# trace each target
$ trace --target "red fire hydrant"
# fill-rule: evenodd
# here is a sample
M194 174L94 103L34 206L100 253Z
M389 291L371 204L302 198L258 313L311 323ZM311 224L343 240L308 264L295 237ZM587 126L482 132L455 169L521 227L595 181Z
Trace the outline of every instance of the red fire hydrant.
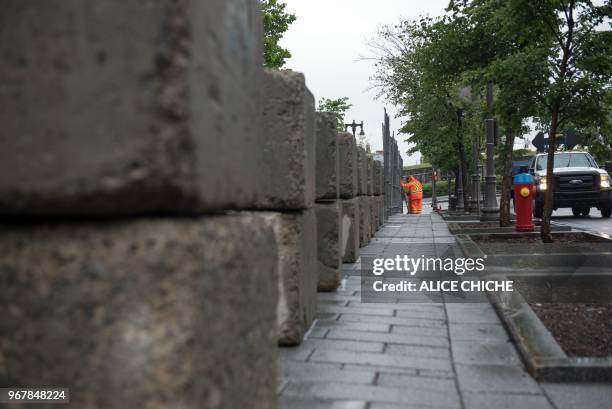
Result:
M535 228L532 215L533 211L533 204L536 191L533 176L527 173L521 173L514 176L514 195L516 218L516 224L515 229L519 232L533 232Z

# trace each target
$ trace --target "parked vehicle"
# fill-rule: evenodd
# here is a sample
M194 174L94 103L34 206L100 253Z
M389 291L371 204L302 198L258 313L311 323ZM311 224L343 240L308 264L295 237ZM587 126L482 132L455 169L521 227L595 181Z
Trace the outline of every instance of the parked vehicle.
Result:
M601 213L602 217L609 218L612 214L612 201L609 175L604 169L600 169L591 155L586 152L559 152L555 154L554 169L554 195L553 210L560 208L571 208L574 216L589 215L591 208L597 208ZM529 172L534 175L537 191L534 206L534 216L541 219L543 211L544 195L547 188L546 174L547 162L547 154L538 154L532 160L529 166Z

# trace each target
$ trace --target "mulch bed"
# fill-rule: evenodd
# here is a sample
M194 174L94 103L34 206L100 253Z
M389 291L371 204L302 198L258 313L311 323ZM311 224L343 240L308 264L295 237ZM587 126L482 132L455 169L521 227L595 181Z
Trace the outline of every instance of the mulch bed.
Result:
M542 240L540 234L533 234L529 235L516 235L516 237L497 237L490 235L477 235L471 236L472 240L476 242L496 243L513 244L522 244L527 243L542 244ZM587 242L594 243L612 243L608 240L597 236L579 233L563 233L557 234L553 233L552 235L554 243L583 243Z
M554 285L555 299L565 301L549 303L533 301L537 298L546 298L545 292L551 283L543 282L539 284L529 280L515 280L515 286L521 293L541 321L551 333L568 356L575 357L612 357L612 304L608 303L595 304L591 303L573 303L572 300L584 300L589 299L610 300L610 285L594 282L584 281L580 283L574 282Z
M577 357L612 357L612 304L566 304L562 303L550 304L539 304L535 303L530 305L542 322L549 330L568 356Z

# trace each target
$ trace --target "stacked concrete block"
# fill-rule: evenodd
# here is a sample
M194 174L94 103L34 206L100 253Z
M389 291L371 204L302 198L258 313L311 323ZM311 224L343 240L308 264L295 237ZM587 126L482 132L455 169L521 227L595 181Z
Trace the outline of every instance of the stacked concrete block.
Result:
M357 154L358 184L357 195L368 195L368 158L366 150L362 147L360 145L357 149L358 156Z
M355 263L359 257L359 249L361 240L360 205L360 201L358 197L359 176L358 159L358 151L355 139L353 135L342 131L339 135L339 166L340 176L339 193L342 203L342 233L341 237L343 252L343 261L347 263Z
M379 161L373 161L373 195L378 196L383 195L383 167Z
M272 210L299 210L312 207L315 199L316 145L314 98L306 86L303 74L287 70L283 71L266 70L264 77L264 92L266 96L264 104L264 117L265 135L262 148L263 152L262 168L258 170L262 183L258 187L258 194L254 208Z
M305 333L313 321L316 309L316 296L318 277L317 248L314 244L317 240L317 226L314 208L303 211L283 213L277 212L253 212L251 216L261 218L273 231L278 248L278 260L277 269L279 277L278 284L279 295L277 309L278 345L290 346L298 345L302 340Z
M339 153L339 137L337 129L337 125L336 116L331 113L324 113L316 112L316 201L323 201L330 200L334 201L338 199L339 195L340 168Z
M340 198L345 199L350 199L358 196L358 152L356 142L353 134L342 132L338 134L339 142L339 170L340 174L339 191Z
M5 312L0 323L0 354L3 358L0 374L6 385L69 385L72 407L105 408L169 407L262 408L276 407L276 351L277 249L273 232L258 218L243 214L193 218L139 219L118 221L66 223L4 227L0 236L0 263L4 284L0 301L0 309Z
M373 237L378 229L379 228L378 211L378 202L376 196L368 196L370 215L370 225L371 223L370 235Z
M78 217L147 214L188 214L250 207L258 190L267 184L258 176L266 164L260 155L262 140L261 104L262 58L263 52L261 14L256 0L209 1L195 2L163 0L148 3L146 7L135 1L108 0L101 2L41 1L7 10L0 35L0 54L10 57L0 59L0 124L0 215L16 217Z
M316 284L316 257L314 101L300 73L263 71L262 21L258 0L194 1L161 0L154 2L108 0L101 2L42 1L7 9L0 37L0 97L0 216L25 218L30 223L0 230L0 269L6 280L0 307L6 314L0 324L0 366L0 377L10 385L69 385L73 406L96 408L153 407L276 408L276 346L279 336L277 321L293 323L280 331L298 342L312 319ZM39 220L77 218L73 223L45 225ZM277 212L226 213L245 209Z
M317 197L316 210L318 239L317 237L318 251L318 291L333 291L340 285L340 272L342 260L342 242L341 213L342 207L338 199L339 195L340 166L339 157L339 138L337 128L337 121L335 115L330 113L316 113L317 133L317 162L316 175Z
M384 219L384 182L383 167L381 163L377 161L373 161L373 212L374 224L376 231L382 226Z
M385 199L384 195L380 195L382 196L377 196L377 198L379 202L379 223L381 227L384 223L385 217Z
M341 247L340 244L342 227L341 226L341 209L340 202L335 201L327 203L317 203L316 210L317 219L318 249L318 291L324 292L336 290L340 283L340 272L342 261Z
M367 195L372 196L374 195L374 161L371 155L372 154L366 153L367 161Z
M366 196L358 196L359 202L360 217L359 221L360 229L360 247L363 247L369 244L372 235L371 216L371 208L370 197Z
M267 70L264 76L264 90L266 97L263 107L264 121L266 132L262 147L264 167L259 172L265 182L260 188L254 208L275 211L263 216L273 228L279 247L279 259L278 268L280 296L278 306L279 345L298 345L314 317L318 276L317 255L317 225L314 204L316 193L317 147L317 126L315 121L314 98L306 86L304 75L291 71L277 71ZM334 197L336 171L333 167L325 169L327 186L321 185L321 195ZM329 148L324 150L325 154L331 152Z
M342 200L342 211L341 230L342 228L341 239L342 259L344 263L354 263L359 259L360 237L360 211L359 198L354 198L349 200Z

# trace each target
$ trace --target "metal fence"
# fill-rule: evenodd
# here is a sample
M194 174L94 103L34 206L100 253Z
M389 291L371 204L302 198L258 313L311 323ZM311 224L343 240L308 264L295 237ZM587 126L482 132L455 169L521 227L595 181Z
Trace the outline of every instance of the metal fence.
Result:
M390 119L385 108L384 117L384 121L382 125L382 130L384 157L384 186L385 220L391 215L402 212L402 193L400 184L400 180L403 170L403 161L397 145L397 141L390 131Z

